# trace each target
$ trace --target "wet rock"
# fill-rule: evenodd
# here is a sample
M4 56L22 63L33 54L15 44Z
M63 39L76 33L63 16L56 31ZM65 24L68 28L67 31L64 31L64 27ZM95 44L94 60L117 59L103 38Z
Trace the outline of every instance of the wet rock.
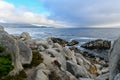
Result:
M66 45L71 46L78 44L79 44L79 42L75 40L70 41L72 42L67 42L69 43Z
M65 40L58 38L56 38L52 37L51 40L55 43L57 43L63 46L65 46L68 42Z
M108 58L108 56L109 50L100 50L96 49L92 50L85 49L83 50L82 51L84 56L86 56L92 58L96 58L97 57L101 60L109 61Z
M111 41L99 39L97 40L91 41L81 45L81 47L85 48L86 49L102 49L107 50L105 49L110 49L111 45Z

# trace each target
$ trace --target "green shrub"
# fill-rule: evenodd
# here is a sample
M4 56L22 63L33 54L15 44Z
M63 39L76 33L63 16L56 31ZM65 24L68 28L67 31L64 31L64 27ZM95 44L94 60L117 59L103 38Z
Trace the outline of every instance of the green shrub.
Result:
M24 70L20 71L21 72L17 75L13 76L8 75L10 76L3 77L5 78L1 80L25 80L23 79L27 78L27 76Z
M5 49L1 44L0 47L0 53L4 51Z
M10 55L0 55L0 79L4 76L5 76L13 69L11 57Z
M32 51L33 57L31 63L32 64L26 64L22 66L25 68L31 68L36 66L43 62L43 59L40 54L39 51L34 50Z

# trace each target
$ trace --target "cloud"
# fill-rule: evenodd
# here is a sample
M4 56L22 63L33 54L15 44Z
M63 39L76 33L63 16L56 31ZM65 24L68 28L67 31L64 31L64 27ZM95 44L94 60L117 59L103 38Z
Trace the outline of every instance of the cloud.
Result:
M16 6L12 5L14 4L9 3L4 0L0 0L0 22L11 22L9 23L17 22L24 23L39 24L53 26L61 27L62 26L66 26L59 23L58 22L51 19L46 18L49 17L43 14L36 14L32 12L28 11L24 8L16 8Z
M61 21L74 26L79 27L97 26L104 25L114 26L118 25L119 21L120 23L120 4L119 6L120 0L42 0L44 4L44 6L50 10L51 12L51 16L49 18L54 20ZM110 24L114 24L115 25L110 25Z
M19 7L17 7L13 4L9 3L4 0L0 0L0 22L19 22L35 24L40 24L53 26L58 27L109 27L120 26L120 4L119 6L120 0L40 0L38 1L42 2L44 8L48 10L49 14L50 15L48 15L44 13L35 13L30 10L24 6L22 5Z

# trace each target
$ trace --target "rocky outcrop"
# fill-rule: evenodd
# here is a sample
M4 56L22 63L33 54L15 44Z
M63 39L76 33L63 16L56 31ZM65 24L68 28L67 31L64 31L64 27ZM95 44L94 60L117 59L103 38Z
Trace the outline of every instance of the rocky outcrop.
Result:
M110 78L109 76L110 80L120 80L116 78L118 78L117 75L120 74L120 38L118 38L118 39L114 41L114 43L110 52L110 53L109 57L110 55L109 59L110 63L109 62L110 72Z
M70 43L69 41L67 45L70 46L76 45L80 43L79 42L75 40L72 40Z
M31 39L30 34L27 32L23 32L20 36L21 40L27 40Z
M23 70L22 64L30 64L32 59L32 51L31 50L23 41L14 39L14 38L5 31L3 30L5 29L1 28L0 33L0 45L2 45L5 49L1 54L0 52L1 55L5 55L10 54L12 58L12 64L14 67L14 68L10 73L10 75L14 75L19 74L19 72Z
M71 60L76 63L77 63L76 58L74 54L75 54L73 50L72 52L69 48L64 47L66 48L63 48L63 52L64 50L66 57L69 59L67 60Z
M19 48L16 40L15 40L6 32L2 30L0 30L0 43L5 49L6 50L2 53L3 55L7 54L11 54L12 58L12 64L14 65L14 69L11 73L11 75L14 75L19 73L19 70L20 72L23 68L22 65L20 61L19 52Z
M82 77L86 78L90 78L90 76L88 72L83 68L81 67L83 66L80 66L70 61L67 61L67 70L77 77L78 78Z
M36 76L34 80L50 80L48 78L42 70L37 70L36 74L34 75Z
M57 43L53 43L51 47L44 48L44 50L41 50L40 53L42 56L44 60L43 62L47 68L50 72L49 76L49 80L77 80L77 79L80 80L84 80L86 79L91 80L102 74L107 73L109 72L106 67L103 67L103 65L104 61L103 61L99 59L99 60L95 58L93 61L88 59L87 58L83 56L81 51L76 51L75 53L73 48L71 51L68 47L63 47ZM45 40L43 41L45 45L49 46L48 42L45 42ZM101 77L98 79L102 79Z
M49 80L77 80L73 75L65 70L64 65L65 64L61 64L67 62L61 59L63 58L58 58L60 57L57 55L62 54L54 51L47 51L47 53L46 52L41 53L43 57L44 61L42 62L46 65L47 69L51 70L50 71L49 78ZM53 54L52 56L48 54L48 53ZM62 57L62 55L60 56ZM53 56L54 55L54 58Z
M29 33L28 32L24 32L19 35L12 35L11 33L11 37L15 39L16 40L23 40L21 41L31 40L31 37Z
M97 40L91 41L81 45L81 47L85 48L86 49L110 49L111 45L111 41L99 39Z
M65 40L58 38L56 38L52 37L51 40L55 43L57 43L63 46L65 46L68 42Z
M17 42L19 49L19 54L20 60L22 64L30 64L32 60L32 51L31 50L23 41L19 40Z
M99 49L91 50L86 49L82 50L82 51L84 55L92 58L96 58L97 57L101 59L102 60L109 61L108 56L109 50L97 50Z
M86 55L94 58L95 57L99 57L99 58L104 60L107 61L108 61L108 54L111 47L111 41L99 39L98 40L94 40L89 42L87 42L81 45L82 48L84 48L83 51L85 54Z
M36 50L43 51L46 49L51 48L53 47L53 43L51 39L49 38L45 40L43 39L32 39L24 41L26 45L27 44L32 50Z
M14 67L15 69L9 74L14 74L19 73L19 71L23 69L22 64L24 64L24 71L26 72L27 76L28 77L24 80L90 80L99 79L97 80L107 79L106 74L109 73L108 66L103 66L107 64L105 61L97 57L92 58L88 55L89 56L84 56L84 53L76 47L73 45L75 45L79 42L73 41L68 45L67 46L68 42L62 39L58 38L39 39L30 39L30 37L28 33L23 33L21 37L21 35L19 36L10 35L1 28L0 33L0 45L4 45L2 46L5 47L5 51L1 53L0 54L7 54L7 53L12 55L12 59ZM115 75L115 79L118 79L118 77L116 73ZM111 52L116 54L118 54L114 52L112 50ZM33 53L33 58L32 56ZM105 78L104 76L105 73ZM32 48L32 52L31 50ZM117 51L119 51L118 49ZM40 57L40 61L39 59ZM32 66L33 65L35 66Z
M65 64L66 61L65 56L62 55L62 54L58 52L54 49L47 49L45 53L46 53L52 57L57 59L59 62L62 68L66 69L66 62Z
M38 68L37 66L33 76L32 77L33 80L49 80L48 75L49 77L50 72L45 65L46 64L40 63L42 64L38 65Z
M96 80L109 80L109 73L104 73L106 74L102 74L97 77Z

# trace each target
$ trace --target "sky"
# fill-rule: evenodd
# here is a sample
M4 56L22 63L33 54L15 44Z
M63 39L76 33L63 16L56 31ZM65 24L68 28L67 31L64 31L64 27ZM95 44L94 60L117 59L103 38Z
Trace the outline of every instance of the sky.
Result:
M64 27L98 27L102 28L111 27L120 27L120 0L0 0L0 22L5 23L28 23L38 25L45 25L50 26L63 28Z

